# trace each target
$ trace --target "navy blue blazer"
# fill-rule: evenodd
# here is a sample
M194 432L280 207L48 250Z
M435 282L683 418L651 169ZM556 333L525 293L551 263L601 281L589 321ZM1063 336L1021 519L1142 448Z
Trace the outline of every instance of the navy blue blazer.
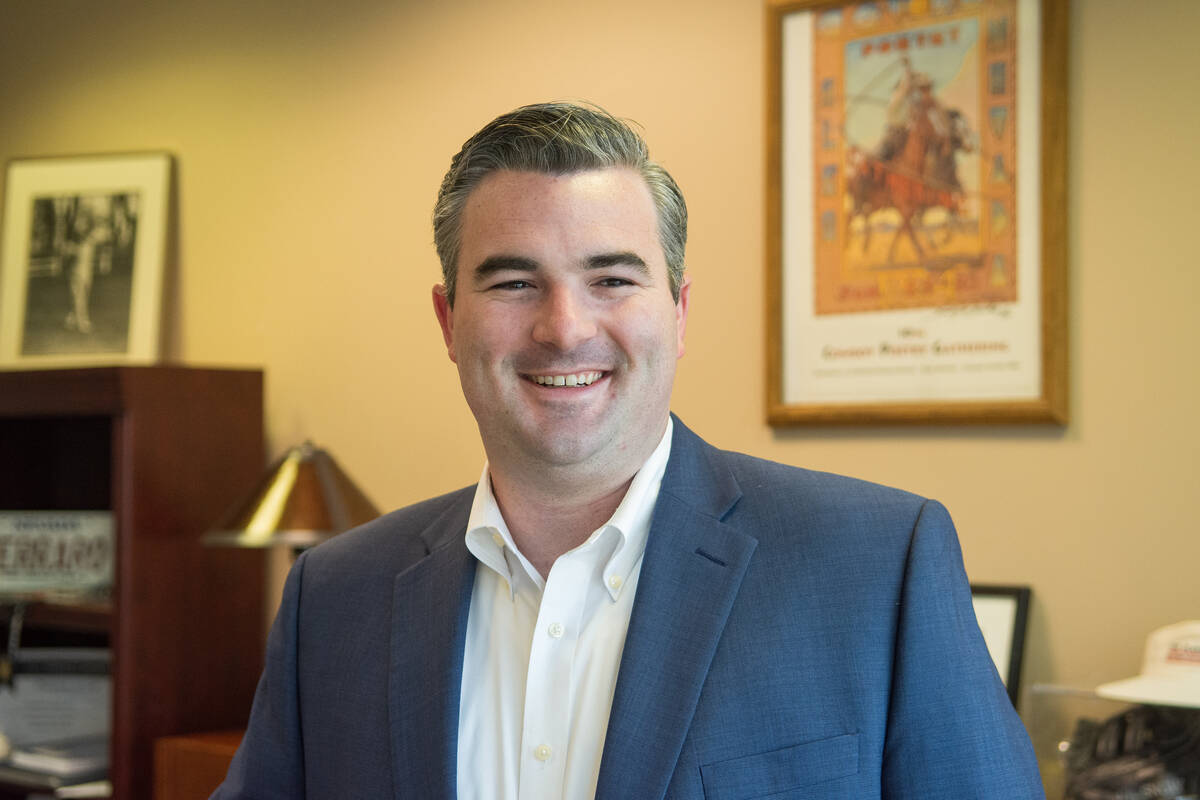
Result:
M1032 748L994 669L976 622L956 534L945 508L933 501L866 482L794 468L710 447L676 420L670 459L657 500L614 696L596 798L700 799L1021 800L1044 797ZM397 511L301 555L288 578L246 735L216 798L454 798L461 669L475 563L463 539L474 491L471 487Z

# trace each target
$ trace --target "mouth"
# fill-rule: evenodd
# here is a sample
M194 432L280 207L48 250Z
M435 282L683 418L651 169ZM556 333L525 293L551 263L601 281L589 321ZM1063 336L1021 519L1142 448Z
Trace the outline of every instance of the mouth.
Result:
M522 376L528 380L538 385L552 387L581 387L588 386L605 377L608 373L600 371L585 371L576 373L552 374L526 374Z

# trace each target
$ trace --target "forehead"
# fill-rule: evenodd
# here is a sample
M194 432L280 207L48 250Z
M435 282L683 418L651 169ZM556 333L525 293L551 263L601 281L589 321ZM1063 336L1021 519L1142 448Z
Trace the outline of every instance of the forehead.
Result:
M536 257L541 250L547 255L587 255L598 251L619 249L637 252L647 263L664 261L658 235L657 216L652 196L642 176L631 168L615 167L557 175L501 169L486 176L469 196L463 212L460 266L470 269L482 259L501 252Z

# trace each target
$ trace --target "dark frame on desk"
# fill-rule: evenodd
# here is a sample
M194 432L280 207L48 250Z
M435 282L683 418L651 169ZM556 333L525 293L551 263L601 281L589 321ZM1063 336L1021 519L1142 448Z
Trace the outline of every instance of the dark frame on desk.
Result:
M1003 652L992 654L1014 707L1018 705L1021 672L1031 590L1025 586L1016 586L972 584L971 589L977 619L991 650L992 640L989 636L990 618L980 620L980 601L995 606L995 614L1004 616L995 624L1002 624L1005 628L991 631L993 638L998 634L1007 644Z

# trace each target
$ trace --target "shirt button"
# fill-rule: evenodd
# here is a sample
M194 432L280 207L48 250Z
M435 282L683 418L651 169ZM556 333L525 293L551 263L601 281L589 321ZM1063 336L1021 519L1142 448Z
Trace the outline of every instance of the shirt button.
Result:
M549 624L547 632L550 637L557 639L562 637L564 632L564 628L562 624L556 622Z
M537 760L544 762L550 758L552 754L552 749L547 745L543 744L538 746L534 750L534 755Z
M608 583L609 587L614 590L619 590L623 584L623 580L621 576L615 575L609 576Z
M492 538L494 542L498 547L503 548L504 546L504 540L501 534L497 532L492 533Z

